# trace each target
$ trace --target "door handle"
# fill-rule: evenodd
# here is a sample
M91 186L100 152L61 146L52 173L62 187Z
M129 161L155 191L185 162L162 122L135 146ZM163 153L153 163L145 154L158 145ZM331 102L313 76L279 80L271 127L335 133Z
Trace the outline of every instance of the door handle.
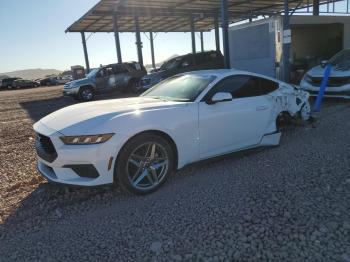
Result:
M266 105L262 105L264 106L260 106L256 108L257 111L261 111L269 109L268 108L268 106Z

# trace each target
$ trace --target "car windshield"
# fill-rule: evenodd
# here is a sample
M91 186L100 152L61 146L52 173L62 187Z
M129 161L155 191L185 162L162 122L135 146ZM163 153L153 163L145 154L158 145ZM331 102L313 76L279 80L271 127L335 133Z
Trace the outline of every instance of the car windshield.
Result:
M141 95L141 96L167 100L172 101L184 101L193 102L199 95L216 77L211 75L204 76L198 75L178 75L163 81Z
M330 59L330 64L331 64L339 69L343 69L346 70L350 69L350 49L348 49L340 52Z
M164 63L160 68L160 70L171 70L176 68L180 62L181 60L181 58L174 58L176 59L172 59Z
M96 69L92 69L88 75L85 77L89 78L93 77L98 73L100 69L98 68Z

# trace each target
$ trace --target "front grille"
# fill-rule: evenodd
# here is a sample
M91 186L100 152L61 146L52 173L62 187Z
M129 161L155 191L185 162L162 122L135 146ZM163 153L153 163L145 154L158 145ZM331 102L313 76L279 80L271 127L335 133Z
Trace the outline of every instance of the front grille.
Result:
M39 157L40 157L51 164L57 157L57 153L53 144L50 138L41 134L38 133L36 139L35 148L36 146L37 153Z
M347 92L330 92L326 90L325 95L330 96L348 96L346 97L350 96L350 92L349 91ZM319 91L307 91L310 95L317 96L319 95Z
M339 87L343 86L347 84L350 84L350 78L348 77L330 77L328 81L327 87ZM321 85L323 78L321 77L310 77L310 79L309 83L315 86L321 86Z

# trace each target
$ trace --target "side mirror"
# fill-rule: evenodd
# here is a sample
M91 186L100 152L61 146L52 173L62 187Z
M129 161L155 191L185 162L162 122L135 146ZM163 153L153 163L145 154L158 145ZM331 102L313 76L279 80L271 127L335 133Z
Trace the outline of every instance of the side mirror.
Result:
M325 60L321 61L321 64L322 68L325 68L327 65L329 61L328 60Z
M224 92L219 92L215 94L210 100L208 104L215 104L221 102L225 102L232 101L233 99L233 98L231 94L232 93Z

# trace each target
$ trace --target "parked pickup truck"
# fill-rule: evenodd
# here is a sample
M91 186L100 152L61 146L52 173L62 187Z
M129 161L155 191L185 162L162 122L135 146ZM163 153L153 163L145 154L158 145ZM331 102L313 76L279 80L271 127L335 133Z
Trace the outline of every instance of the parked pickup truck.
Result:
M141 78L147 74L146 70L143 66L138 63L134 62L128 63L112 64L98 68L92 70L85 78L69 82L64 85L63 95L67 96L71 96L79 100L84 101L92 101L96 93L104 93L109 91L118 90L124 92L130 91L136 93L140 90L139 83Z

